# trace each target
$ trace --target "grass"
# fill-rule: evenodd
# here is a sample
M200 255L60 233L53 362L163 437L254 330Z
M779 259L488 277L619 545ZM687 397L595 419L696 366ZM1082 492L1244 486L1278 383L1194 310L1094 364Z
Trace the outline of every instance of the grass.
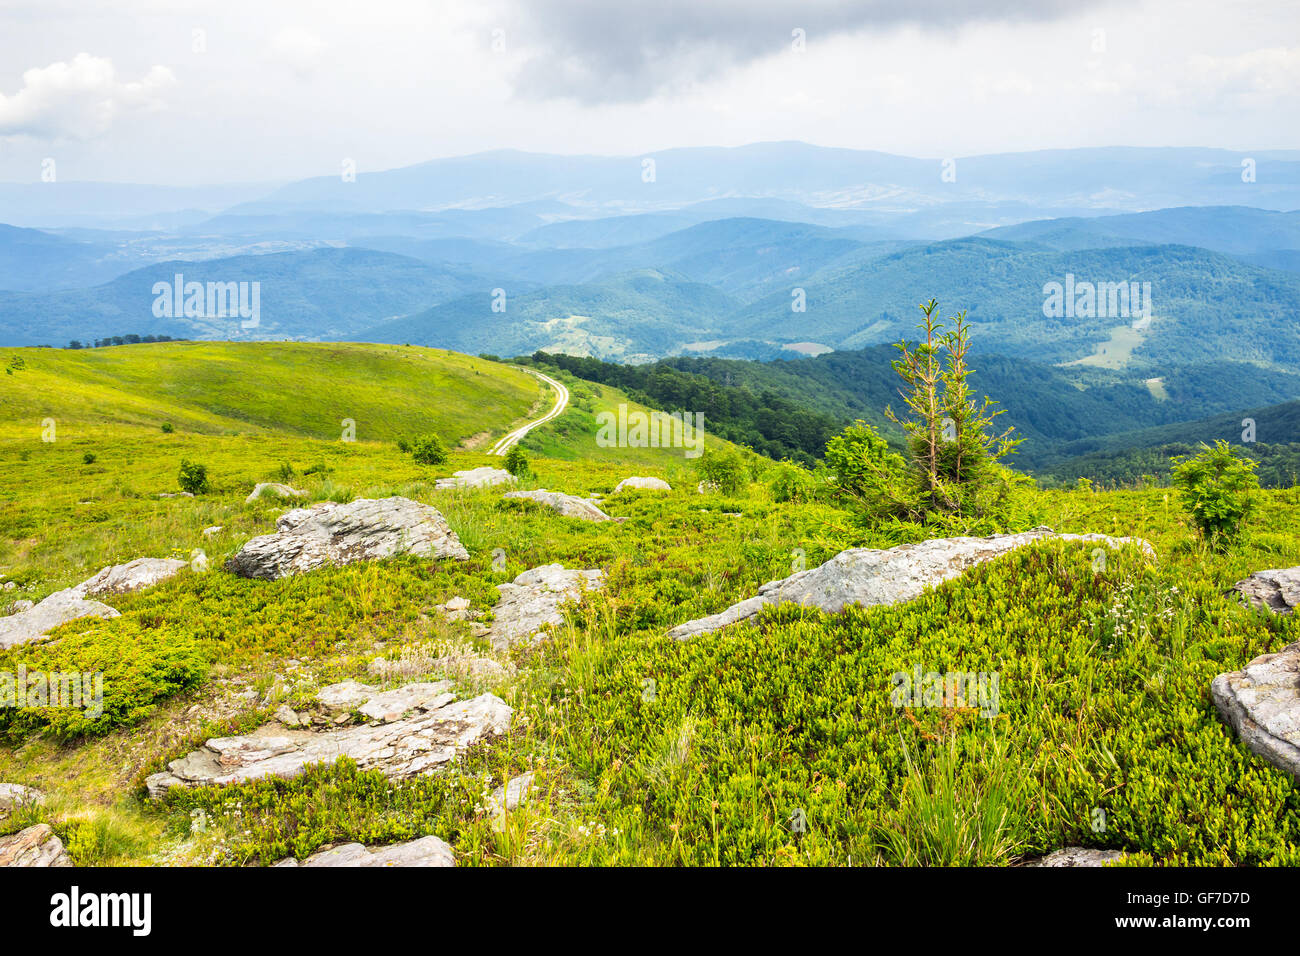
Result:
M70 623L53 643L0 653L0 669L88 667L105 670L105 715L95 722L47 709L3 713L0 780L37 785L52 795L46 808L0 820L0 833L18 829L34 813L55 825L79 863L269 863L343 841L386 843L431 833L450 841L462 865L720 865L1007 864L1069 844L1126 850L1134 860L1165 865L1300 865L1300 796L1293 781L1246 750L1216 714L1207 692L1213 676L1299 638L1298 624L1243 608L1224 593L1251 570L1300 564L1300 490L1265 491L1243 542L1224 555L1199 548L1168 489L1035 492L1027 522L1150 539L1158 561L1127 548L1096 568L1089 547L1042 544L981 567L903 606L824 614L790 606L767 611L750 623L683 643L663 637L671 625L723 609L804 561L811 568L848 546L891 546L891 531L869 531L831 500L776 503L767 485L776 466L749 457L750 479L735 495L697 494L693 463L666 449L596 449L594 414L623 397L573 381L575 410L528 437L536 487L606 496L604 508L623 522L589 524L500 498L499 490L433 491L432 478L499 459L460 449L446 466L425 469L385 441L345 443L288 430L202 433L182 428L181 406L160 406L177 431L114 419L116 406L50 445L15 434L27 426L2 413L0 452L0 574L35 599L115 561L205 550L211 571L191 571L142 594L110 599L122 617ZM209 737L255 728L282 701L304 701L324 683L367 676L374 657L434 660L451 648L488 653L465 623L447 622L431 608L458 594L490 612L497 583L548 562L605 569L609 578L548 641L513 652L514 675L489 684L517 713L511 734L471 751L448 771L399 785L341 762L296 778L178 794L159 806L142 800L143 776ZM327 569L275 583L236 579L219 568L247 537L268 531L285 504L243 501L255 481L274 480L286 460L309 501L400 494L436 504L471 552L468 563L427 563L411 559ZM895 708L891 675L915 669L999 674L997 717L956 706ZM500 822L485 809L490 790L528 768L538 772L539 792ZM213 490L196 498L170 498L181 456L208 464ZM633 473L667 477L673 492L610 495L613 485ZM506 551L505 570L492 569L495 548ZM29 369L50 353L28 350Z

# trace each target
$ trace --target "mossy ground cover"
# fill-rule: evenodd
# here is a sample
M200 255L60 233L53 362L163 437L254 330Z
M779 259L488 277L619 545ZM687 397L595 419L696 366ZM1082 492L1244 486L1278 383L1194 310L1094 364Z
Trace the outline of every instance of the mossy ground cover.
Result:
M468 864L739 864L1008 863L1070 843L1130 850L1136 863L1225 865L1300 864L1300 794L1292 780L1246 751L1216 714L1207 692L1212 677L1300 637L1296 623L1244 609L1224 593L1251 570L1300 564L1300 490L1265 491L1243 542L1224 555L1199 548L1168 490L1035 492L1027 520L1065 531L1141 535L1156 547L1155 562L1130 548L1098 563L1090 548L1044 544L1015 553L898 608L853 609L833 617L785 606L744 625L682 643L664 638L668 626L722 609L800 565L814 566L848 546L892 546L897 534L864 530L853 514L827 500L775 502L757 458L740 494L696 494L693 465L677 450L595 449L593 414L618 393L575 393L575 411L531 439L532 485L576 493L608 492L630 473L665 476L674 492L608 496L605 510L627 521L587 525L490 491L434 492L434 476L501 460L463 449L437 469L418 465L388 442L345 443L296 433L210 434L107 421L44 446L33 436L0 440L0 574L36 598L115 561L204 550L210 566L114 603L121 618L65 625L57 642L0 653L0 669L104 669L105 713L93 721L52 709L13 710L3 715L0 779L40 786L52 795L44 811L82 862L267 863L344 840L383 843L435 832ZM548 641L513 654L517 675L490 685L516 709L511 734L471 752L450 771L399 785L341 763L297 778L180 794L157 806L142 800L142 776L210 736L253 728L282 701L305 701L319 685L366 674L369 659L455 646L486 652L463 623L447 623L431 607L459 594L490 610L498 583L544 562L605 569L610 579ZM326 570L274 583L236 579L219 568L247 537L270 530L284 503L243 501L255 481L272 480L287 461L310 500L403 494L439 507L472 554L469 562L440 564L408 559ZM969 707L893 707L891 676L914 670L998 674L997 716ZM511 775L538 770L539 793L502 822L487 811L485 795ZM207 463L213 490L196 498L168 498L181 456ZM34 819L35 810L0 822L6 832ZM493 569L493 549L506 551L506 569ZM97 450L94 464L84 464L83 438Z

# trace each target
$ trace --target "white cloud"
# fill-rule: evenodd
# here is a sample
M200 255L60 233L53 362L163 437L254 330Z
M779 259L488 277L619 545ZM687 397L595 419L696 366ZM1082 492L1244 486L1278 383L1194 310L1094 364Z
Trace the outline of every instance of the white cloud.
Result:
M1189 83L1198 96L1245 98L1268 100L1300 94L1300 48L1275 47L1255 50L1232 56L1198 55L1190 58L1187 70Z
M70 62L55 62L46 67L29 69L23 73L21 89L9 97L0 92L0 137L28 136L50 140L68 138L86 140L108 132L118 114L126 110L160 108L160 94L176 81L169 68L155 64L140 80L120 82L111 59L80 53Z
M291 28L280 31L272 40L269 52L272 59L283 63L296 73L306 75L315 70L320 64L327 49L327 44L320 36L300 28Z

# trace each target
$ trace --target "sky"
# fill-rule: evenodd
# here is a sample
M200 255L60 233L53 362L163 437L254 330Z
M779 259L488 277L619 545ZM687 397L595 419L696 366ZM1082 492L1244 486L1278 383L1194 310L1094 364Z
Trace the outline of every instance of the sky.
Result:
M1241 150L1300 148L1300 0L856 0L445 0L0 0L0 182L34 182L52 158L60 179L185 185L281 181L337 173L348 158L360 173L492 149L633 156L664 148L791 140L932 158L1079 146L1207 146Z

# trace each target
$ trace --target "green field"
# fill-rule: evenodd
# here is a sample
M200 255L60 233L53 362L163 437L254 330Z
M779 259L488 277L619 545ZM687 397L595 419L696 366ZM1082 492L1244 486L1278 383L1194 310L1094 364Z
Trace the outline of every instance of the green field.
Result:
M726 608L804 560L812 568L847 547L896 545L896 532L865 530L853 514L822 494L800 504L773 500L773 462L747 455L750 479L738 495L697 494L695 465L677 450L599 448L594 415L625 400L615 389L571 380L572 410L526 439L535 474L524 486L602 494L633 473L668 478L672 493L608 496L605 510L626 521L588 524L501 499L499 490L434 492L433 478L501 459L460 448L444 466L422 467L396 448L395 437L436 430L451 446L488 430L494 438L552 400L529 375L502 365L449 353L385 346L174 344L72 352L0 350L0 363L21 353L22 367L0 378L0 573L34 600L121 560L205 551L211 568L111 602L122 616L65 625L54 642L0 652L0 670L104 669L103 717L36 708L0 713L0 780L38 786L51 795L46 807L0 819L0 834L46 818L79 863L261 865L350 839L374 845L434 833L451 843L461 864L848 865L939 863L1009 864L1068 844L1123 849L1139 864L1300 865L1300 791L1289 777L1248 752L1219 718L1207 694L1213 676L1300 638L1300 624L1243 608L1224 593L1249 571L1300 564L1300 489L1260 492L1260 510L1237 548L1219 555L1198 546L1168 490L1035 491L1023 524L1148 538L1159 559L1128 548L1097 569L1086 547L1037 544L900 606L824 615L788 606L723 632L681 643L664 638L672 625ZM375 655L486 645L431 609L456 594L490 610L497 584L547 562L606 570L609 579L552 639L512 654L518 672L489 686L516 709L513 731L440 773L399 785L341 762L298 778L176 794L158 806L143 799L143 778L208 737L252 729L278 707L339 679L364 679ZM328 569L276 582L242 580L219 569L247 538L270 531L285 504L243 501L255 482L276 479L285 462L310 501L401 494L438 506L472 555L457 565L403 559ZM915 668L1000 673L1001 707L995 719L955 708L894 708L889 675ZM542 793L493 828L482 795L529 767L539 772ZM195 498L171 498L181 457L207 464L213 489ZM355 418L359 441L340 442L335 419ZM952 839L951 821L984 831L980 840ZM57 420L57 440L41 442L43 417ZM505 549L506 570L493 570L493 549Z

